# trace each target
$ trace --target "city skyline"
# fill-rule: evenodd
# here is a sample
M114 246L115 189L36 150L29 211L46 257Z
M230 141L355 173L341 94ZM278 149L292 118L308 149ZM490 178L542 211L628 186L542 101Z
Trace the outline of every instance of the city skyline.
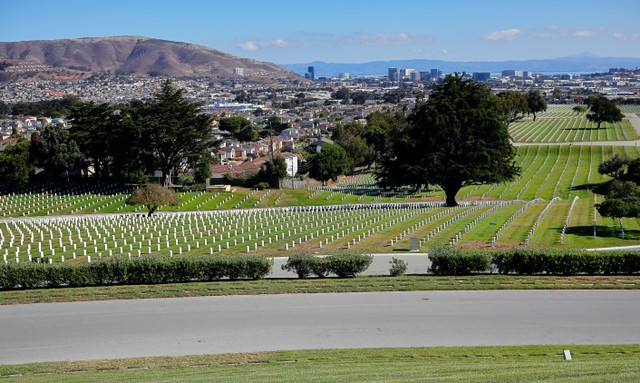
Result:
M3 30L0 34L0 41L48 40L69 38L135 35L202 45L239 56L282 64L306 63L316 61L343 63L412 59L426 59L456 61L489 61L547 59L587 53L603 57L640 57L640 28L636 21L640 8L640 2L617 0L607 2L606 9L597 1L566 2L539 1L534 3L491 1L428 2L409 0L396 4L378 0L311 3L288 0L273 2L249 0L242 3L242 7L230 2L196 0L172 1L137 1L81 2L77 0L46 1L40 0L9 0L4 3Z

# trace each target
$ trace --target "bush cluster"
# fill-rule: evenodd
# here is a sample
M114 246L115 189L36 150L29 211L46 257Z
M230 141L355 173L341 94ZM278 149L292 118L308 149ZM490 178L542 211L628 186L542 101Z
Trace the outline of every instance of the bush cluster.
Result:
M283 270L295 272L299 278L305 278L314 275L322 278L332 273L341 278L354 277L367 269L370 265L373 259L371 255L355 254L347 254L333 255L325 257L318 257L307 254L299 254L289 257L287 261L282 267Z
M640 252L634 251L602 251L598 252L574 249L543 249L515 249L497 252L492 255L492 264L497 272L505 274L513 273L520 274L541 274L539 273L566 275L586 274L590 275L601 274L631 274L640 272Z
M160 257L149 256L137 258L119 257L106 258L92 263L58 263L54 264L34 263L10 263L0 266L0 289L7 289L47 287L123 284L153 284L198 281L209 281L227 278L232 280L239 279L260 279L269 274L272 266L267 258L256 256L204 256Z
M436 275L467 275L473 273L487 272L490 270L491 258L489 253L477 250L463 250L450 246L445 247L434 247L429 252L429 257L431 264L429 271Z

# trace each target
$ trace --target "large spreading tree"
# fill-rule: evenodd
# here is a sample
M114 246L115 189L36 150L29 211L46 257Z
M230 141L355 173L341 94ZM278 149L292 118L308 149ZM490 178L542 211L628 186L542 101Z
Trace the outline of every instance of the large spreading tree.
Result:
M196 161L200 158L210 155L209 150L213 142L211 125L212 117L204 113L201 109L201 104L187 99L183 96L183 89L177 89L170 81L165 81L159 92L155 94L154 100L143 107L144 134L151 155L153 166L161 171L165 186L169 185L174 170L190 161Z
M597 123L597 129L600 129L602 122L621 122L623 117L622 113L615 103L602 95L595 96L590 96L586 103L589 105L589 111L587 114L587 120Z
M412 186L417 189L430 184L440 185L446 194L446 205L456 206L456 193L464 186L473 184L492 183L511 180L518 174L519 169L514 162L515 154L497 97L484 85L455 74L446 77L442 83L437 85L427 101L417 106L408 118L408 124L397 128L392 135L389 150L382 158L377 173L377 179L382 187Z

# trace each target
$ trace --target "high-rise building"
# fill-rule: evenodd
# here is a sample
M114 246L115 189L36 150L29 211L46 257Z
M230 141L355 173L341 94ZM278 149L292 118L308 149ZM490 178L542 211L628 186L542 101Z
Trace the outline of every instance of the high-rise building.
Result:
M442 71L437 69L431 69L430 72L431 76L431 80L434 81L438 81L438 80L442 75Z
M491 76L490 72L474 72L472 76L473 80L477 81L478 82L484 82L489 80Z
M502 76L517 77L522 77L524 73L522 72L524 71L516 70L503 70L502 72Z
M394 67L390 67L389 69L388 67L388 80L391 81L398 81L398 69Z
M240 68L240 67L238 68L234 68L234 74L241 76L244 76L244 68Z
M314 79L315 81L315 70L314 66L308 66L308 69L306 75L305 73L305 78L306 78L313 81Z

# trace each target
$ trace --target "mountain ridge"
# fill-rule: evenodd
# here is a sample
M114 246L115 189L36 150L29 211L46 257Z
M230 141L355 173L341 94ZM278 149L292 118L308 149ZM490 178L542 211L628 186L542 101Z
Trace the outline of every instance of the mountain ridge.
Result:
M47 73L60 75L79 76L96 73L155 75L174 77L205 77L243 82L304 81L301 77L278 65L236 56L211 48L196 44L158 39L141 36L115 36L111 37L86 37L71 39L20 41L16 42L0 42L0 61L4 60L8 64L4 69L9 73L14 73L14 77L20 77L20 67L40 66L34 70L41 76ZM237 73L236 68L242 68L243 74Z
M497 61L455 61L420 59L392 60L381 60L362 63L336 63L317 61L301 64L282 64L282 66L296 73L303 75L307 70L308 66L314 66L316 76L333 76L343 73L348 73L353 76L385 76L389 67L404 68L411 68L420 71L428 71L433 68L441 70L445 73L460 72L484 72L499 73L507 69L522 70L537 73L589 73L604 72L612 68L623 67L629 69L635 69L640 67L640 58L626 57L602 57L593 55L589 53L581 53L577 55L548 59L513 60Z

